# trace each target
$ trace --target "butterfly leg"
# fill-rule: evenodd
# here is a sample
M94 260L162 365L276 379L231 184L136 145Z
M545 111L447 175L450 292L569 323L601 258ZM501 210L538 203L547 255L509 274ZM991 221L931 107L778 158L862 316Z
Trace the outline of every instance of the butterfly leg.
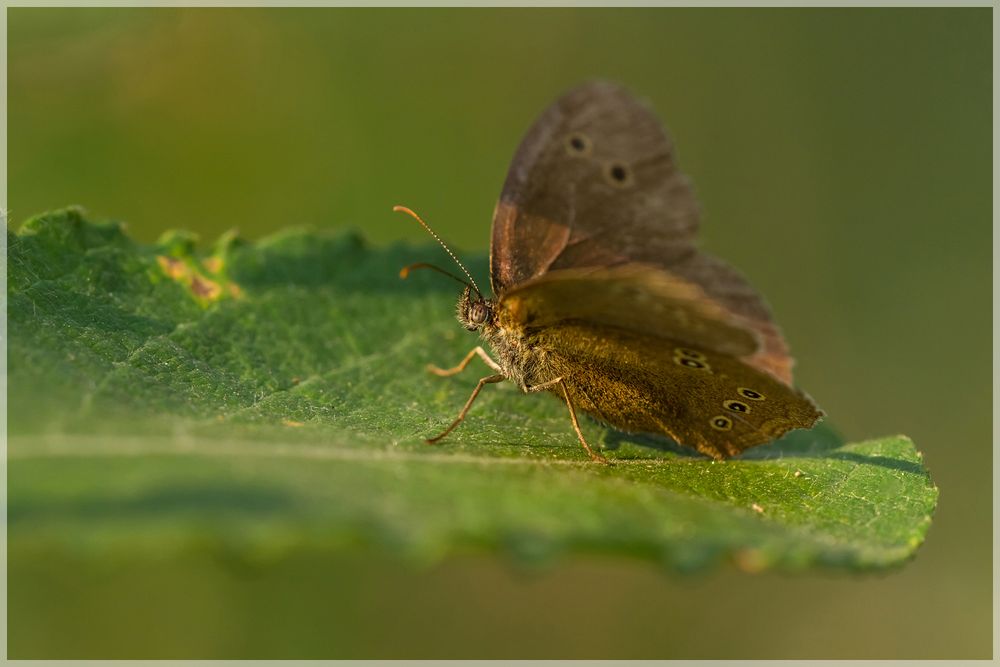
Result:
M444 431L435 437L425 440L429 444L435 444L446 436L460 424L464 419L471 406L483 387L487 384L500 382L506 379L503 375L497 374L481 378L458 416L450 426ZM467 359L471 357L471 355Z
M433 365L428 365L427 368L430 372L442 377L448 377L463 371L470 362L474 356L478 355L490 368L498 373L502 372L501 368L485 351L482 347L478 346L469 352L461 362L456 366L450 369L442 369Z
M606 458L592 449L587 442L580 428L574 406L570 397L565 383L562 377L561 377L529 387L525 387L527 392L535 392L543 390L556 385L560 387L570 413L572 424L580 442L590 457L592 461L608 464L609 462Z

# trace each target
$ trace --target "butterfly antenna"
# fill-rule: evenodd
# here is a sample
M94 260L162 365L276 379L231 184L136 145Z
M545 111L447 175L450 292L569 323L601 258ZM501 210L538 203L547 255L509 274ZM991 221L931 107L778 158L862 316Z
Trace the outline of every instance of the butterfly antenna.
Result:
M405 213L409 215L419 222L425 229L444 249L455 262L462 270L468 278L480 299L483 299L482 294L474 280L469 272L456 256L437 234L412 210L404 206L397 205L393 207L393 211ZM421 263L405 267L401 272L401 276L405 277L410 268L431 268L457 279L464 284L465 282L437 267Z

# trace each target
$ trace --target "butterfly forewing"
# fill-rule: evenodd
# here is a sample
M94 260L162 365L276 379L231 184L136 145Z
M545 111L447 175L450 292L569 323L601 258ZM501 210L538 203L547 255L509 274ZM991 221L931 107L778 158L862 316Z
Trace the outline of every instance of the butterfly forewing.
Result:
M548 108L529 131L515 155L496 210L492 231L491 278L495 293L553 269L615 264L629 261L672 262L690 253L698 224L697 202L687 179L675 166L672 143L654 113L619 86L597 81L572 90Z
M699 215L697 202L688 180L677 168L673 143L653 111L620 86L598 81L574 89L553 103L532 126L516 153L494 215L491 251L491 279L493 291L502 300L517 287L544 277L573 276L569 269L604 268L642 264L651 282L690 282L695 301L681 306L678 318L693 310L714 309L721 316L708 318L714 328L702 344L723 353L738 347L744 361L790 385L792 360L763 298L733 268L695 248ZM561 310L569 320L588 320L595 309L585 302L563 304ZM634 314L637 333L662 333L660 321L643 322L641 312ZM756 346L748 352L741 344L751 335ZM646 300L655 300L657 291L651 288Z

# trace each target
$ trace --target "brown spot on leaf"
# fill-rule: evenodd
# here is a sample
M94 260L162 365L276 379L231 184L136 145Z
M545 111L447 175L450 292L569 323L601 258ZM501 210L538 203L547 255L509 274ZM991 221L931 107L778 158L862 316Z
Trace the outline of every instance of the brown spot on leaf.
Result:
M218 283L196 275L192 275L190 287L192 292L196 297L212 301L217 300L222 293L222 289Z
M222 272L224 265L223 259L216 257L210 257L201 261L200 265L192 263L194 260L179 259L165 255L159 255L155 258L166 276L186 287L195 299L203 305L216 301L225 296L239 298L243 296L242 288L237 284L226 279ZM217 279L214 280L207 277L200 271L201 266Z
M182 278L188 273L188 269L184 262L180 260L166 256L160 255L156 258L161 268L167 276L174 280L178 280Z
M301 427L305 425L304 422L289 420L282 420L282 424L288 427Z

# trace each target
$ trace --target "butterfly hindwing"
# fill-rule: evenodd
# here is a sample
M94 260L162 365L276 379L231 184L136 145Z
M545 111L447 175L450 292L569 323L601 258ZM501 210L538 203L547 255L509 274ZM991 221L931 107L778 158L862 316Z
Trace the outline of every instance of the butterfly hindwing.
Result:
M685 344L655 339L620 330L583 324L564 324L530 332L531 343L546 354L553 373L563 377L575 404L607 424L628 432L658 433L715 458L725 458L774 439L795 428L811 428L823 414L806 395L771 376L736 359Z

